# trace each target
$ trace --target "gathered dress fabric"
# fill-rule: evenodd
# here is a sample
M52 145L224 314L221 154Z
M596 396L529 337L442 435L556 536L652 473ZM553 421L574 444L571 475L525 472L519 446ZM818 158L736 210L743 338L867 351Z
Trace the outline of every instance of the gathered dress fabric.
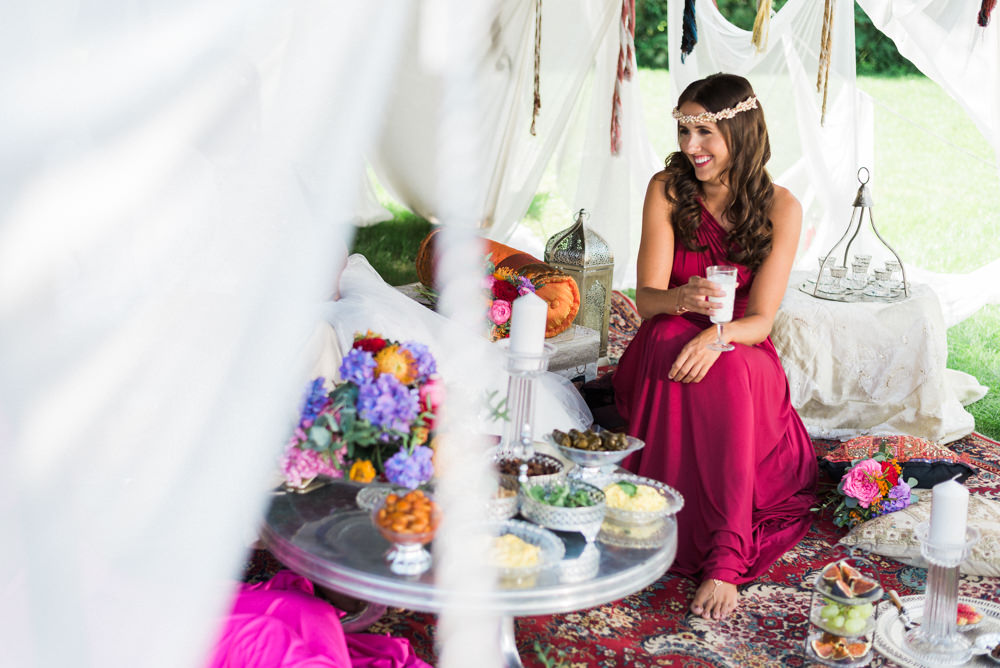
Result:
M671 571L696 578L716 578L736 584L748 582L766 571L782 554L802 539L810 527L818 469L812 444L803 423L791 404L787 379L770 338L752 346L736 343L733 351L722 352L700 383L679 383L667 377L679 352L696 334L713 325L704 314L685 313L681 316L660 314L644 322L622 357L613 378L617 411L628 420L628 433L645 441L645 447L625 460L624 466L640 475L664 482L683 494L684 506L678 515L678 551ZM676 243L669 287L685 285L693 275L704 276L710 265L734 265L727 260L728 234L704 207L696 239L707 250L696 252ZM733 318L743 317L753 277L749 268L738 265L738 285Z

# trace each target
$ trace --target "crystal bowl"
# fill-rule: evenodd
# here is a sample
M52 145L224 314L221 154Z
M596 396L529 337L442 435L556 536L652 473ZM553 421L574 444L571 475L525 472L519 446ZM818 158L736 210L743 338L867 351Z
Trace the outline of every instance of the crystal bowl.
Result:
M558 564L565 554L565 546L559 538L549 530L521 520L510 519L500 522L495 522L490 524L490 533L495 537L511 534L530 544L540 548L539 558L535 564L522 566L507 566L500 564L493 564L496 568L502 585L509 587L521 587L532 586L539 573Z
M441 518L441 513L429 494L423 494L432 503L432 510L429 523L426 529L420 530L401 528L402 524L396 523L392 525L385 525L378 520L390 497L396 495L402 497L402 494L390 493L377 501L372 510L372 521L379 533L388 541L396 545L423 545L431 541Z
M632 483L638 487L642 486L650 488L665 501L663 507L653 510L632 510L608 506L605 515L606 520L630 526L640 526L660 520L665 517L676 514L683 508L684 500L680 493L671 487L659 481L631 474L613 474L595 482L603 490L607 490L609 486L621 482Z
M561 481L549 482L540 484L531 481L521 489L519 496L522 516L529 520L547 528L564 531L577 531L583 534L588 542L594 540L600 528L606 510L605 495L599 488L579 480L568 479ZM593 501L593 505L577 507L565 507L550 505L539 500L531 495L531 490L540 486L546 493L550 493L559 485L567 486L571 494L582 490Z

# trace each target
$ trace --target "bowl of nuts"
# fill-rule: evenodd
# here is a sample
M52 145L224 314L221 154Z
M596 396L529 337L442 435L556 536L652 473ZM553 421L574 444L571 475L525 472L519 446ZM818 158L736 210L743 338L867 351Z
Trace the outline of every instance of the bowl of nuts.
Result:
M645 444L642 440L627 435L606 430L591 430L581 431L572 428L568 433L556 429L546 438L558 448L561 454L575 463L578 467L571 473L571 477L589 479L613 472L617 465L630 454L643 448Z
M431 563L431 555L423 546L431 541L440 521L441 513L437 505L429 495L418 489L402 494L392 492L376 503L372 511L372 520L377 530L392 546L386 554L386 559L392 572L407 575L415 575L427 570Z

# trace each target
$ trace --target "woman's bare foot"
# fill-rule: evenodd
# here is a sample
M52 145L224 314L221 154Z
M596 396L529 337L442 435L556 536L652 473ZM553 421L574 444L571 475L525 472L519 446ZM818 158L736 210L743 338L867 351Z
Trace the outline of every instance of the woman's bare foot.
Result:
M735 585L718 579L706 579L701 583L696 592L690 608L692 613L708 620L720 620L725 618L736 609L738 598L738 593Z

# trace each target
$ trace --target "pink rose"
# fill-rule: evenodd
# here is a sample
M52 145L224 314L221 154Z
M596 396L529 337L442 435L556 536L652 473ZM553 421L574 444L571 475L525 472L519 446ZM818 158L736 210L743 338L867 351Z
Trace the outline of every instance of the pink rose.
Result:
M493 323L497 325L502 325L510 319L511 315L511 306L510 302L500 299L495 299L490 308L490 318Z
M877 478L882 474L881 463L873 459L868 459L858 463L844 475L841 485L841 490L845 495L855 498L863 508L868 508L872 502L876 500L880 494Z
M437 377L433 377L419 388L419 399L421 410L430 412L433 415L425 420L425 426L429 429L434 429L435 418L442 403L445 397L445 387L443 382Z

